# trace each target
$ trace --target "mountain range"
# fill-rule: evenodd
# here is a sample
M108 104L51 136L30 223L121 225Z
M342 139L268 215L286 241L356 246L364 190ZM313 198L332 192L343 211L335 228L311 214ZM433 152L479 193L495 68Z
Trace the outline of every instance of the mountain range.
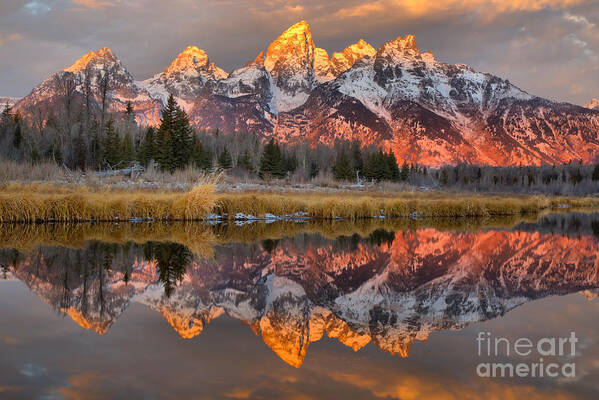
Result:
M491 165L525 165L558 164L575 160L590 164L599 158L599 111L595 102L587 108L545 99L527 93L506 80L490 74L478 72L463 64L452 65L438 61L432 53L420 51L414 36L409 35L385 42L378 50L362 40L330 56L327 51L316 46L308 24L302 20L285 31L262 52L243 66L229 73L220 68L199 47L189 46L163 71L144 81L136 81L110 49L104 48L86 55L71 66L45 80L14 106L24 114L49 112L60 97L56 77L72 74L79 82L76 92L81 94L85 73L112 69L114 80L110 94L110 110L121 112L130 101L141 124L154 125L159 123L160 111L170 93L188 113L191 123L200 128L247 132L289 143L304 141L331 145L338 139L357 141L363 145L376 145L393 151L398 159L435 167L463 162ZM99 105L100 97L97 82L93 82L94 101Z

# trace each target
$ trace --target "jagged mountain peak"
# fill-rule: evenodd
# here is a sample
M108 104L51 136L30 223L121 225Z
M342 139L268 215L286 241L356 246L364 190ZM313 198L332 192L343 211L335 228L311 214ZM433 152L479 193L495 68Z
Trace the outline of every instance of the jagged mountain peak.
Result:
M334 75L338 75L342 73L353 66L355 62L365 57L372 57L376 54L376 50L368 43L361 38L358 42L349 46L342 52L337 52L332 55L331 60Z
M299 64L305 67L312 66L314 60L315 46L308 24L304 21L300 21L283 32L276 40L272 42L268 48L264 63L265 68L270 72L272 71L276 74L289 65L284 64Z
M265 58L264 53L265 52L261 51L260 52L256 57L255 59L251 60L250 60L245 64L245 68L246 67L253 65L264 66L264 62Z
M595 110L599 110L599 100L595 98L588 103L585 107L591 109Z
M181 52L165 70L166 74L177 72L188 69L196 69L199 67L204 67L208 65L209 61L207 54L204 50L200 49L196 46L188 46L185 50Z
M377 57L390 58L394 60L402 58L406 56L417 56L421 54L417 44L416 39L414 35L407 35L404 37L399 36L394 40L388 41L379 49L377 53Z
M168 76L179 74L191 74L192 76L205 75L207 74L209 78L220 79L226 78L229 75L223 70L210 61L206 52L196 46L189 46L181 52L165 70L164 74Z
M81 72L86 69L90 65L94 66L100 64L115 63L119 62L113 51L107 47L103 47L95 52L90 52L86 54L69 67L64 69L65 72L71 72L76 74Z
M295 24L290 27L282 33L280 37L291 37L299 35L311 35L310 28L309 24L304 20L301 20Z

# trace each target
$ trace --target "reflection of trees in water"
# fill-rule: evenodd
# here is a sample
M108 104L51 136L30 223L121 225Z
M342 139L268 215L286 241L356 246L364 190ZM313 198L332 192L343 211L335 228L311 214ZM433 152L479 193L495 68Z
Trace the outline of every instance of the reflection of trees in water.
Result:
M267 239L262 241L262 246L264 250L265 251L270 254L275 250L279 243L279 240Z
M163 283L166 296L170 297L175 287L183 280L187 267L191 262L193 256L190 250L184 246L176 243L168 242L147 242L143 247L146 260L155 260L159 275L159 279Z
M593 235L599 238L599 213L592 213L590 214L573 212L564 214L556 213L546 215L542 217L537 221L533 223L520 223L511 229L514 231L537 232L546 233L555 233L572 237L577 237L581 235Z

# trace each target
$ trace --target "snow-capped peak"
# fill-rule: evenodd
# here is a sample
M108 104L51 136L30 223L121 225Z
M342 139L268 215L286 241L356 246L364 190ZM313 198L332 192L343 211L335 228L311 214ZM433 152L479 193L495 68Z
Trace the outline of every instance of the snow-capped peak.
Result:
M414 35L406 35L403 39L400 35L394 40L387 42L379 49L377 53L377 57L387 58L393 60L399 60L407 56L418 56L421 54L416 43L416 39Z
M205 51L195 46L188 46L183 52L182 51L164 71L168 74L180 72L192 69L194 70L200 67L206 67L209 61L208 57Z
M227 78L228 74L209 60L206 52L196 46L188 46L185 50L178 55L169 66L165 69L164 74L168 76L178 75L181 74L194 76L203 75L207 75L212 78L219 79Z
M65 72L70 72L76 74L81 72L86 69L88 65L97 66L95 65L111 64L119 62L111 49L107 47L103 47L95 52L90 52L82 57L69 67L64 69Z
M595 98L596 99L592 99L585 107L590 109L599 110L599 100Z
M366 57L372 57L376 54L376 50L369 44L362 39L361 38L358 42L349 46L342 52L337 52L332 55L331 62L334 74L338 75L344 72L353 66L356 61Z
M295 24L282 33L268 48L264 63L265 68L270 72L276 74L294 66L308 68L313 67L315 47L309 26L304 20Z

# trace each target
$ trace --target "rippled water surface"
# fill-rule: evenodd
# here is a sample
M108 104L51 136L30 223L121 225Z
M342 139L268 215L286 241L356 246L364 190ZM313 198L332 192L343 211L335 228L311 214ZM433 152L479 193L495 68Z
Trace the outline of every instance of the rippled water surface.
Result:
M428 399L595 399L599 390L599 214L552 214L530 220L489 220L391 221L251 224L242 226L189 224L5 225L0 228L0 398L5 399L321 399ZM544 363L575 364L575 376L480 377L476 370L482 362L539 363L539 354L479 354L481 332L513 342L523 337L532 340L577 336L576 352L546 357Z

